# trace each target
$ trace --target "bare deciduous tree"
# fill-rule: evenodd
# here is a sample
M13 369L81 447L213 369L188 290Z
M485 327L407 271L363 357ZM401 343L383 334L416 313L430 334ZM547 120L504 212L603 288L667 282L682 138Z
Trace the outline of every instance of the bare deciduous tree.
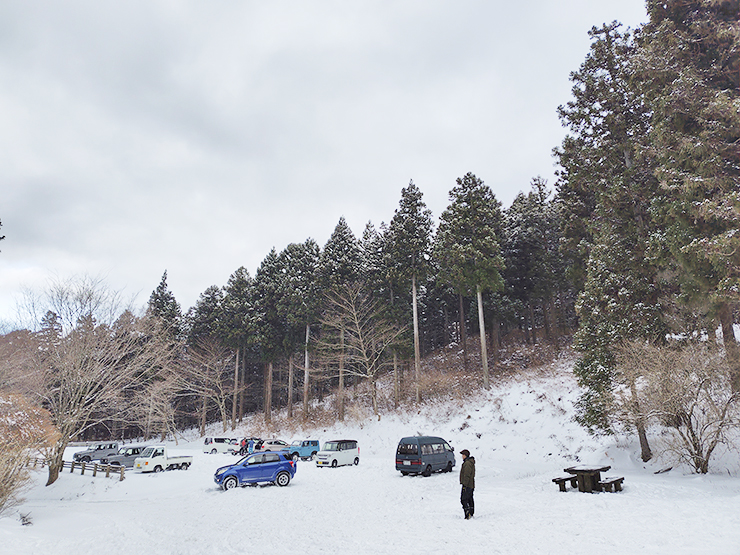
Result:
M620 365L641 366L642 378L635 384L640 390L641 403L638 410L633 407L629 411L645 421L661 425L671 431L670 438L665 447L666 451L690 466L698 473L707 473L712 455L720 445L731 447L731 440L727 432L738 425L738 396L733 390L724 352L711 345L694 343L674 348L654 346L642 343L632 343L621 350ZM632 402L629 395L621 401L627 405Z
M335 360L343 371L370 381L373 409L376 416L378 412L376 381L383 369L393 363L389 356L389 348L397 341L403 330L383 315L381 305L368 296L360 282L344 286L327 296L326 307L322 322L327 332L319 345L322 352L327 360Z
M56 441L56 432L52 426L47 412L30 404L23 396L10 393L0 393L0 448L0 514L20 501L18 496L30 479L27 462L38 450L42 450Z
M217 407L223 424L223 432L227 432L228 416L228 401L233 393L233 384L231 380L233 372L234 351L225 347L219 342L212 338L204 338L188 351L181 361L177 374L178 387L186 394L199 397L201 408L200 429L201 435L205 435L205 428L207 421L208 404L213 403Z

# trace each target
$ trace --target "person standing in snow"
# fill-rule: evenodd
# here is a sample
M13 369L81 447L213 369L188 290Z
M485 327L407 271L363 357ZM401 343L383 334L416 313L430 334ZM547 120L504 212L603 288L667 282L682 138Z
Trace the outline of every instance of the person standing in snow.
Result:
M460 484L462 485L461 496L461 503L464 510L465 519L471 519L474 513L474 504L473 495L475 484L475 460L467 449L463 449L460 453L463 459L460 472Z

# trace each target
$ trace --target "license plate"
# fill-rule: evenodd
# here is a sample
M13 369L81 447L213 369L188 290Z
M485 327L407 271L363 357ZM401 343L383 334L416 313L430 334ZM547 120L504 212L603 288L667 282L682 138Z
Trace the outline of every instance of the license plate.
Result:
M403 465L409 465L412 463L408 460L404 460L403 463Z

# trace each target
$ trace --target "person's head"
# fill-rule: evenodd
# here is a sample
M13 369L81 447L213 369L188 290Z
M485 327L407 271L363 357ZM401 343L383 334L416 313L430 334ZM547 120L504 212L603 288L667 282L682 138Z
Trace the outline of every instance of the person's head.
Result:
M463 460L470 456L470 452L466 449L463 449L460 453L463 458Z

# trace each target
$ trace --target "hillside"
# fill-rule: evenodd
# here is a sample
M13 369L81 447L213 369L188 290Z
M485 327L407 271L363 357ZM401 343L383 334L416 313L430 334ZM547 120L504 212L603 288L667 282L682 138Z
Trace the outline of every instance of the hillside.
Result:
M40 471L23 504L0 520L0 553L62 555L103 549L110 555L143 550L160 554L244 553L257 547L262 551L381 553L548 553L552 554L631 553L671 554L736 553L740 535L740 479L723 471L701 477L676 469L655 475L662 463L642 464L634 441L628 437L593 438L571 420L577 391L571 371L571 358L566 352L548 364L518 371L496 379L490 391L460 386L426 399L419 408L406 403L397 411L384 411L379 419L372 416L362 390L354 392L346 420L300 429L276 414L273 431L287 441L308 436L324 441L341 437L357 439L361 447L360 465L326 469L300 461L295 479L285 488L271 486L222 491L213 484L214 469L236 461L232 455L203 455L201 438L170 445L170 449L195 456L191 469L152 475L129 473L124 481L66 473L52 486L44 488L44 474ZM459 502L459 456L454 473L403 477L394 468L395 446L400 437L418 433L444 436L456 450L469 449L476 460L475 519L465 522ZM575 462L607 464L625 480L623 492L586 494L571 490L562 494L550 480ZM258 432L260 417L254 415L234 435ZM21 527L21 514L33 523ZM443 374L454 384L453 369Z

